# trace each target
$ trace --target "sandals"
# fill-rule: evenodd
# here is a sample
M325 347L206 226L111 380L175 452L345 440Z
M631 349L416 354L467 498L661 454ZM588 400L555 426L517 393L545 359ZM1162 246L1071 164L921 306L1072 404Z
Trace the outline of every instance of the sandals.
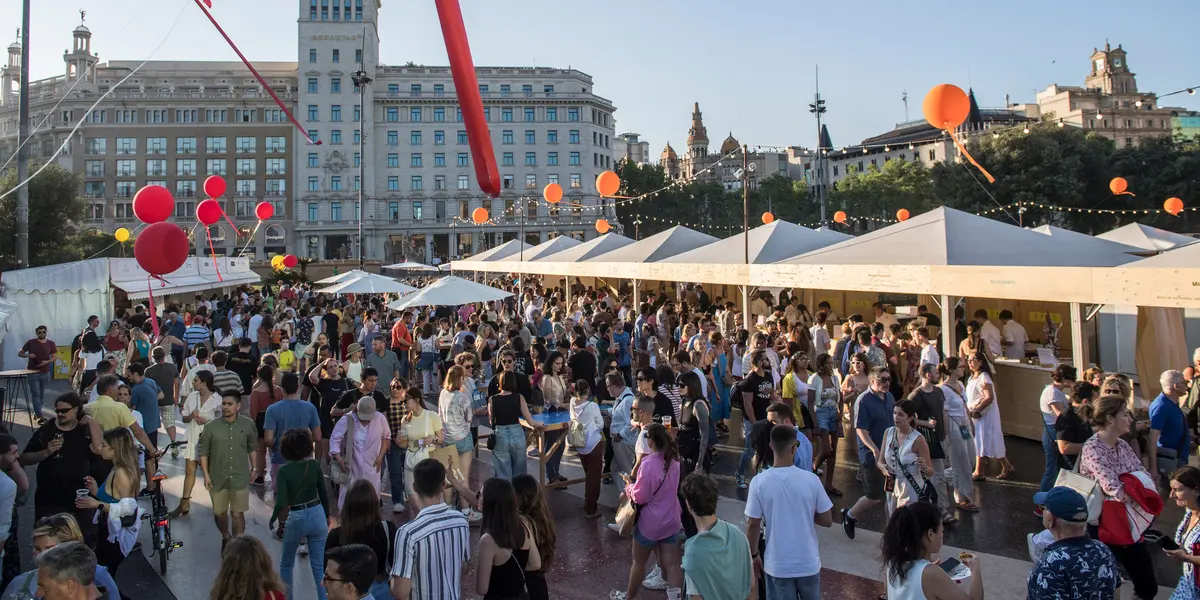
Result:
M973 475L972 477L972 481L979 482L986 481L986 476L982 475Z
M971 502L964 501L956 502L956 506L960 509L969 512L979 512L979 507Z
M1003 472L996 476L996 480L1008 480L1012 475L1014 471L1010 471L1008 472Z
M175 510L171 511L170 515L173 517L185 516L189 514L190 510L190 497L183 497Z
M828 486L825 490L828 495L835 497L842 497L843 493L839 490Z

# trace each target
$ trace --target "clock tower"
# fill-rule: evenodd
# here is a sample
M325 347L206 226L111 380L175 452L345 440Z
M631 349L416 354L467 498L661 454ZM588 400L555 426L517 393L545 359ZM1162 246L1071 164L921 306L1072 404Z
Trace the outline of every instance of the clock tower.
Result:
M1089 89L1099 89L1102 93L1115 95L1136 94L1137 90L1135 74L1130 71L1127 62L1126 53L1119 44L1115 50L1107 42L1103 50L1094 49L1091 59L1091 70L1085 81L1085 87Z

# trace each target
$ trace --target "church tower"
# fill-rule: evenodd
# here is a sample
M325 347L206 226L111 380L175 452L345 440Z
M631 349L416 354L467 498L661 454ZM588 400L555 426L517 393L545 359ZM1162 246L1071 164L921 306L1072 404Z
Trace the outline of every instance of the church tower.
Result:
M668 180L675 180L680 178L680 168L677 153L668 142L665 147L660 156L660 163Z
M1130 71L1127 62L1126 53L1120 45L1114 50L1107 42L1103 50L1094 49L1091 59L1091 70L1085 81L1085 87L1089 89L1099 89L1105 94L1121 95L1126 94L1137 94L1136 75Z
M90 87L93 92L97 83L97 75L95 67L98 62L98 57L91 52L91 31L82 23L73 31L73 41L72 50L64 52L64 61L66 65L66 77L68 81L73 83L78 79L81 88L86 90Z
M702 120L702 114L699 108L698 102L695 102L692 117L692 122L687 140L689 156L694 159L704 157L708 155L708 150L709 140L707 136L707 132Z
M8 47L8 61L0 71L0 105L7 106L14 106L19 102L14 84L20 84L21 68L21 53L22 47L19 40Z

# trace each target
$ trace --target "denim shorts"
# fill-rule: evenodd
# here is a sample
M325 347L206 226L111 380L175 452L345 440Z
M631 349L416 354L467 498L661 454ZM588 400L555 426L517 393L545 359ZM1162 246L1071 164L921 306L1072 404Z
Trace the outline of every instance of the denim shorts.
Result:
M816 410L815 418L817 427L826 431L831 432L839 430L841 425L837 408L836 406L818 406Z
M452 443L459 455L470 453L474 450L474 442L472 437L468 436L460 440L452 442Z
M660 544L677 544L683 541L685 535L682 529L678 532L664 539L655 541L648 538L641 534L640 530L635 524L633 537L638 544L646 548L651 549Z

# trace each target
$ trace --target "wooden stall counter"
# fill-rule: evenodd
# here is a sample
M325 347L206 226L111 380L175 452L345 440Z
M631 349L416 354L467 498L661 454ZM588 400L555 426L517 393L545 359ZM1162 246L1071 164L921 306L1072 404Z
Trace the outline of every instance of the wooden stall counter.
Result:
M1043 424L1039 403L1040 396L1045 387L1051 383L1051 369L1014 360L996 359L995 363L996 373L994 379L1004 434L1036 441L1042 440Z

